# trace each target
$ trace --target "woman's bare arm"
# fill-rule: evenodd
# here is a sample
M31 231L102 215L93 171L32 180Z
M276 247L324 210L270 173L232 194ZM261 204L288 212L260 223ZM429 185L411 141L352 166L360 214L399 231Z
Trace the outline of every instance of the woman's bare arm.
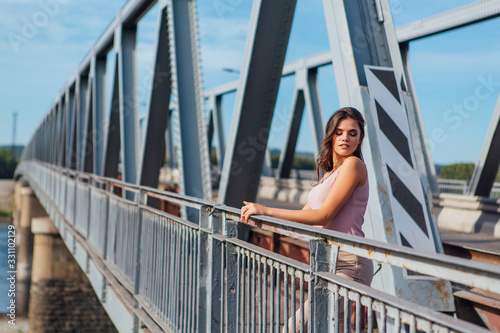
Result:
M241 219L246 222L251 215L265 215L278 218L310 225L323 225L330 221L340 210L347 201L356 187L363 185L366 180L366 169L363 162L359 158L351 157L345 160L322 206L318 209L310 209L310 206L306 205L309 209L297 210L292 210L266 207L255 203L245 202L245 207L242 208Z

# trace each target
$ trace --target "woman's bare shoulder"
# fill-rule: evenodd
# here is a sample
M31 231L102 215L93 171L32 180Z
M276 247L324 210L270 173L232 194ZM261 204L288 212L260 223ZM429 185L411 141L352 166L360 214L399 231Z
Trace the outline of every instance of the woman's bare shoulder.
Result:
M367 172L365 164L361 159L355 156L351 156L346 159L342 165L342 172L345 174L342 176L346 176L346 174L353 176L357 179L358 186L364 184L366 180L367 176Z
M353 169L362 170L366 170L366 167L364 162L359 157L353 156L351 156L346 158L342 165L344 167L346 167L346 169Z

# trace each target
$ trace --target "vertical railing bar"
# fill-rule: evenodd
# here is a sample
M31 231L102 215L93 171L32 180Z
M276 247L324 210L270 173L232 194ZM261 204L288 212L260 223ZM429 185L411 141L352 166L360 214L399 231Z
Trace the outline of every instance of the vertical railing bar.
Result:
M296 272L294 268L290 269L290 274L292 279L291 282L291 320L291 328L292 332L296 332Z
M400 314L400 310L396 308L395 311L395 315L394 319L395 325L395 332L399 332L400 331L401 323Z
M187 243L188 243L187 247L189 251L186 255L187 259L188 280L188 284L186 306L187 311L186 318L186 332L191 332L192 328L192 298L194 294L193 288L194 280L194 273L192 264L194 259L194 253L198 245L194 243L193 236L193 231L190 227L187 230Z
M339 289L338 285L335 285L334 294L334 332L339 332L340 330L340 300Z
M160 313L161 301L161 293L162 267L162 257L164 252L163 249L161 230L161 223L157 215L155 213L154 217L155 225L154 233L155 231L156 245L156 253L154 254L155 258L154 262L156 267L155 272L155 280L152 285L154 286L155 293L154 300L155 308L158 314Z
M196 230L192 229L190 230L191 250L192 248L191 257L191 262L190 269L192 273L191 286L190 299L189 304L190 308L189 325L189 331L193 332L197 331L195 319L196 306L196 302L198 295L198 284L196 267L198 266L198 259L197 255L199 246L198 239L196 236Z
M264 257L262 258L263 270L264 284L263 288L262 315L262 322L261 331L262 333L266 332L267 324L267 311L268 281L269 277L268 276L268 259Z
M172 266L173 260L173 241L174 243L172 232L172 223L167 219L166 224L168 239L168 254L167 258L168 262L167 279L166 283L168 284L168 288L166 288L167 295L166 298L168 301L166 304L167 309L166 310L166 318L168 319L169 327L171 327L173 315L172 314L172 310L173 298L172 300L173 288L172 280L173 274L173 270Z
M373 314L373 303L371 298L368 299L367 310L367 325L368 325L367 329L368 333L373 333L374 328L374 324L373 319L374 321Z
M186 331L189 332L191 331L192 306L192 297L194 293L193 290L193 275L194 273L192 267L192 263L194 259L194 255L195 247L193 240L192 234L193 230L188 228L187 232L188 246L189 253L185 255L188 259L188 274L189 282L188 280L187 298L187 302Z
M416 322L415 317L412 313L410 316L410 333L416 333Z
M305 327L304 318L305 320L304 315L305 307L308 306L305 302L309 301L305 301L305 297L304 292L305 294L304 288L305 280L304 282L304 277L302 272L301 271L299 277L300 285L300 306L299 304L300 312L300 333L304 333L304 325Z
M286 267L285 267L283 271L284 273L284 322L285 332L288 332L288 324L289 310L289 306L288 297L289 299L288 273Z
M182 237L182 226L178 223L177 230L178 245L177 250L177 256L176 260L177 264L177 291L176 296L177 294L176 307L176 329L181 331L182 308L181 303L182 305L182 285L183 277L182 254L182 244L183 246Z
M174 329L177 330L179 329L178 324L178 319L179 313L178 309L179 289L179 260L178 256L180 255L178 250L180 245L179 242L179 236L178 231L179 227L178 224L175 224L174 227L175 242L174 253L175 257L174 262L174 291L173 296L174 294L173 308L174 310L173 315Z
M355 294L356 304L356 333L361 333L362 319L362 307L360 299L360 294L358 293Z
M164 262L164 258L166 254L165 248L165 244L164 229L162 223L162 217L158 215L153 214L155 222L157 220L158 227L157 231L160 242L158 263L159 269L158 280L156 283L158 290L158 295L157 314L160 318L163 313L163 305L164 301L163 297L164 283L163 285L165 271Z
M241 249L242 261L242 271L241 276L242 280L241 285L241 332L244 332L245 328L245 312L246 306L245 302L246 292L246 269L245 271L246 263L246 256L243 249Z
M257 263L258 289L257 293L258 303L257 301L258 307L258 331L261 332L262 330L262 310L263 306L262 301L262 278L263 280L262 273L262 257L259 255L257 258Z
M157 263L158 267L158 276L157 280L155 284L157 287L157 307L158 315L160 315L162 311L163 298L163 279L165 270L163 265L165 253L165 239L163 235L162 219L159 215L153 214L155 215L155 219L157 226L157 231L159 242Z
M165 303L166 301L165 294L166 264L165 266L166 261L165 259L167 255L167 239L166 235L164 222L165 218L158 216L159 233L162 240L162 243L160 251L162 252L160 263L161 268L160 271L160 279L159 284L160 288L159 305L159 316L163 317L165 309Z
M183 285L182 289L182 296L181 300L182 304L182 322L181 331L185 331L187 327L187 310L188 288L188 282L189 278L188 273L188 262L187 260L188 246L187 227L183 226L182 229L182 236L184 248L184 252L181 256L182 260L181 260L183 267L183 274L184 278L181 281Z
M193 280L193 273L191 270L191 262L192 258L191 255L194 250L191 241L191 237L190 232L192 228L186 227L186 248L187 250L185 255L186 259L186 272L187 276L186 281L187 281L186 286L186 331L189 332L189 325L191 321L190 319L191 309L191 287Z
M184 235L185 231L185 226L180 225L179 229L180 233L180 240L181 244L180 248L179 257L180 273L181 275L179 283L179 299L178 303L179 307L179 327L178 325L180 331L184 331L185 311L185 285L186 280L185 263L184 256L186 249L185 239Z
M275 319L275 310L274 308L275 302L273 301L275 297L275 268L274 261L270 260L269 259L271 278L271 292L269 296L270 304L270 328L269 332L273 332L274 325Z
M251 324L251 331L249 332L255 332L256 309L256 303L257 305L256 296L256 272L255 257L255 253L252 257L252 282L251 284L252 290L250 294L252 296L250 297L252 305L251 306L251 319L252 317Z
M251 278L250 251L246 250L245 253L247 257L246 259L247 263L247 271L246 269L247 275L246 297L246 317L247 323L246 321L247 332L250 333L250 325L251 303L251 298L253 298L251 292Z
M156 309L155 281L157 280L158 267L157 260L157 256L159 251L158 240L158 226L157 219L153 216L153 222L150 237L150 242L148 242L152 249L150 257L150 262L151 266L149 268L149 281L150 279L149 288L149 300L153 306L151 308Z
M142 261L144 265L143 269L147 272L151 272L151 249L150 245L144 238L151 234L151 219L148 218L143 224L143 229L144 231L142 235L143 239L143 244L147 245L147 251L142 251ZM140 293L149 303L150 299L150 294L148 288L149 285L151 285L151 274L147 273L146 274L145 278L140 280ZM143 213L147 214L146 212Z
M281 270L280 265L279 263L275 263L276 273L277 274L276 279L277 283L276 284L276 313L276 333L280 333L281 305Z
M237 282L236 291L237 295L236 300L236 319L237 321L236 326L238 332L240 328L240 327L241 305L242 294L241 291L241 265L242 260L241 258L241 254L238 248L236 248L237 258L237 267L238 275L236 280Z
M350 303L348 295L348 290L344 288L342 288L344 292L345 290L344 303L344 312L343 317L344 329L344 333L349 333L350 331L350 326L351 310Z
M181 309L181 315L180 319L181 323L180 330L185 333L186 325L186 302L187 294L186 283L188 278L187 274L187 270L186 253L187 253L186 228L185 226L181 226L181 234L183 253L180 254L181 260L182 277L181 282L181 297L180 301Z
M380 311L380 325L381 323L379 330L380 333L385 333L386 331L386 312L385 305L382 305Z

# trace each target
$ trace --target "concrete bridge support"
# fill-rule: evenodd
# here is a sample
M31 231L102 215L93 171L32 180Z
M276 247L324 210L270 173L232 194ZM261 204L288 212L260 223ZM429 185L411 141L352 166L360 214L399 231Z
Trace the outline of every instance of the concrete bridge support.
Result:
M33 235L31 229L31 222L33 218L47 216L47 214L34 194L31 188L25 182L18 182L15 187L14 225L16 229L17 263L17 284L16 307L16 314L19 316L28 316L29 296L31 277L33 250Z
M117 332L95 293L90 283L69 251L60 236L56 228L48 217L41 217L32 219L32 230L34 237L33 264L29 311L30 332Z

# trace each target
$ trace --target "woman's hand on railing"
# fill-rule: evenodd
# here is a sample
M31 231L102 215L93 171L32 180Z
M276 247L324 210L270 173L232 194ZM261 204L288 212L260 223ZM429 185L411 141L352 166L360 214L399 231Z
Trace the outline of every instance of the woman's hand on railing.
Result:
M243 201L244 205L241 209L241 213L240 217L241 221L246 223L252 214L253 215L267 215L268 210L269 208L265 206L258 204L250 202Z

